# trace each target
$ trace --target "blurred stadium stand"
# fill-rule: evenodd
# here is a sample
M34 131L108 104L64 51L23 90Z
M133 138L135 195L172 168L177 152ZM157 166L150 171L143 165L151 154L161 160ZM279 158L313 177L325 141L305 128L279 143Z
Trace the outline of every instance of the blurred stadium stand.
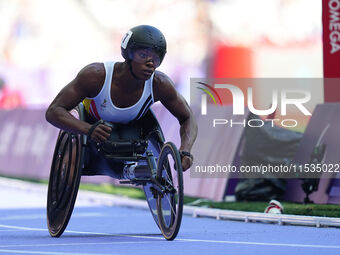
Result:
M55 1L33 0L2 0L0 4L0 73L11 91L19 91L22 96L29 115L22 109L0 112L0 166L10 167L6 170L13 174L22 169L23 176L36 176L47 177L50 162L49 155L53 151L57 130L44 121L44 110L61 88L71 81L82 67L92 62L113 61L122 61L120 54L120 41L125 32L131 27L141 24L151 24L163 31L168 43L168 53L160 69L169 75L174 81L179 91L190 101L190 77L294 77L322 77L322 42L321 1L299 0L228 0L166 0L158 1L146 0L141 4L141 0L63 0ZM311 90L313 95L312 103L314 108L318 103L323 103L323 87L317 86L299 88ZM165 130L169 138L178 142L178 126L174 123ZM226 182L214 184L218 191L209 198L223 199ZM8 145L16 147L11 152L19 153L13 158L1 158ZM35 141L33 148L27 148L22 144L30 139L36 139L42 144L40 148ZM259 96L255 100L258 107L265 107L269 104ZM28 152L33 153L29 161L25 161L18 154ZM15 166L10 165L11 160L16 161ZM19 119L22 124L13 126ZM166 114L162 113L160 118L166 118ZM257 88L263 92L267 88ZM27 120L27 116L32 116L32 120ZM234 145L238 148L239 140ZM36 131L40 136L35 137ZM241 139L242 133L237 137Z

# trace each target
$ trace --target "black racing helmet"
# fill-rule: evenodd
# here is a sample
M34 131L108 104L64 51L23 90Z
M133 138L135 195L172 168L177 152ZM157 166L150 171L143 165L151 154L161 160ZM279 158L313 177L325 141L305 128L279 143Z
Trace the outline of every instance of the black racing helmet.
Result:
M160 59L160 63L162 62L164 57L166 53L166 41L164 36L160 30L152 26L146 25L140 25L130 29L123 38L121 44L121 53L124 59L130 60L134 49L141 48L150 48L154 50L158 55Z

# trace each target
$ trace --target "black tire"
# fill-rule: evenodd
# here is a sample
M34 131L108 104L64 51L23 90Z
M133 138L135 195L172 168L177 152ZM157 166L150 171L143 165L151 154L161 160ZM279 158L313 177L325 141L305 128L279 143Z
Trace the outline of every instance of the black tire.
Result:
M181 163L181 159L178 151L175 145L171 142L167 142L162 148L159 157L157 165L157 180L163 184L168 183L169 188L171 186L174 188L172 192L167 192L163 195L159 194L157 200L157 209L159 224L161 230L163 235L167 240L171 240L175 239L179 231L181 223L183 210L183 172Z
M80 137L65 131L60 131L55 149L50 173L47 200L47 223L49 232L52 237L60 237L66 228L72 213L78 192L81 175L81 169L83 154L83 149L81 148Z

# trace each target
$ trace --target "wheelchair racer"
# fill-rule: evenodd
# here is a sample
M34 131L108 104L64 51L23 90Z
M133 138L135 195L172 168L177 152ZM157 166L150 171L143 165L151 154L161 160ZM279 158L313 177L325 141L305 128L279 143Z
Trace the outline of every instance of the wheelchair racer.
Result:
M92 140L98 143L104 142L110 135L111 127L103 124L95 125L76 119L69 112L82 101L86 110L93 118L113 123L128 123L141 118L154 102L160 101L178 120L180 124L180 130L181 144L179 150L181 154L183 170L187 170L193 164L193 158L190 152L197 135L197 125L190 107L182 96L177 92L171 79L165 74L156 70L162 62L166 53L166 41L164 36L156 27L141 25L130 29L123 38L121 44L121 52L125 62L92 63L84 67L72 81L61 90L46 111L46 120L58 128L78 134L85 134Z

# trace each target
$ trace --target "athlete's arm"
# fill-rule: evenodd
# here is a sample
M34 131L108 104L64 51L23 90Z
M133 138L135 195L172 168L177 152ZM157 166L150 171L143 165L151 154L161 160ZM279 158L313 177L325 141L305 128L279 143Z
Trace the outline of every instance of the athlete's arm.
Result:
M87 134L92 124L77 119L72 115L69 112L77 106L81 101L87 97L94 97L98 94L105 79L105 69L102 63L95 63L84 67L72 81L62 89L47 109L46 114L46 120L53 125L61 129L78 134ZM106 140L109 135L111 128L104 125L98 125L93 132L91 137L94 141L99 142Z
M179 150L190 152L196 138L197 134L197 124L191 109L190 108L184 97L177 92L171 79L163 73L157 71L155 75L153 88L155 101L160 101L178 120L180 124L180 130L181 144ZM182 160L183 171L187 169L192 165L192 161L189 156L185 156Z

